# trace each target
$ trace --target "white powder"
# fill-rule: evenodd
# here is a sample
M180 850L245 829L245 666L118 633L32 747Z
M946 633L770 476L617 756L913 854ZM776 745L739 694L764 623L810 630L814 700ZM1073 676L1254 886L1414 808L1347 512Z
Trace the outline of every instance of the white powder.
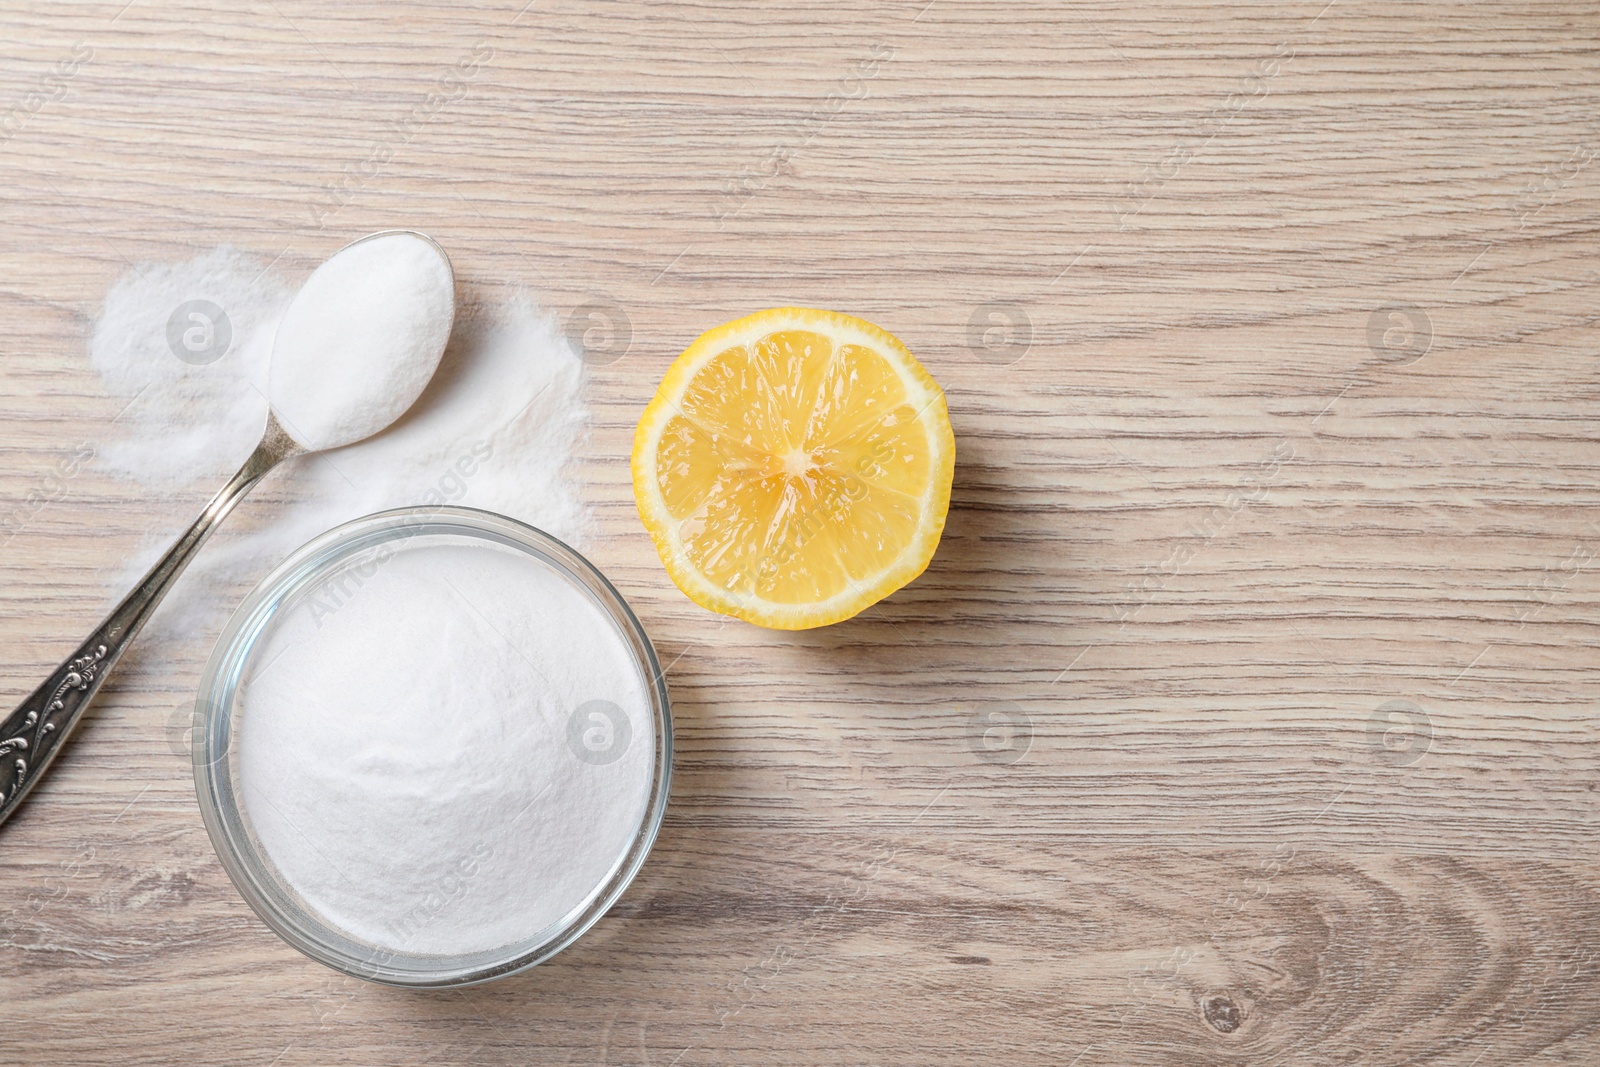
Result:
M400 232L359 241L328 259L313 272L288 306L279 325L271 362L268 392L273 410L292 437L313 451L337 448L367 439L391 424L418 399L437 368L454 317L454 278L449 264L435 244L411 233Z
M313 908L357 937L400 952L463 953L525 939L584 901L626 849L646 803L655 743L645 688L611 622L562 578L507 550L447 548L422 542L403 549L347 600L313 599L281 618L246 685L239 745L248 814L267 853ZM274 473L222 528L174 589L128 658L148 673L191 678L243 594L297 546L338 524L385 508L450 502L500 512L577 543L587 515L565 470L586 421L583 366L553 321L521 295L495 305L463 307L437 372L397 423L367 441L293 461ZM266 417L268 385L298 433L356 433L317 405L316 389L288 388L268 369L276 332L294 286L249 256L222 248L182 264L141 266L111 288L89 353L109 392L124 406L113 440L95 443L102 468L149 486L171 511L113 585L128 586L252 450ZM588 730L593 700L622 709L631 741L614 764L580 759L569 741L573 721ZM173 323L216 349L211 363L182 359ZM168 740L183 736L187 707L168 716ZM395 386L401 396L416 380L402 374Z
M276 320L292 292L282 279L233 249L219 248L195 259L174 265L143 264L112 284L90 340L90 358L110 394L127 409L97 451L113 471L164 491L199 482L208 496L243 462L260 437L266 414L267 373ZM202 366L183 361L168 341L168 323L175 310L201 299L224 311L226 327L216 326L231 339L216 360ZM167 543L183 528L175 524Z
M166 598L143 639L127 655L121 675L139 671L192 678L232 610L249 589L297 546L340 523L387 508L446 502L487 509L530 523L574 545L581 545L588 514L566 469L587 420L583 366L556 324L526 297L514 293L500 302L462 308L440 367L416 404L389 430L347 448L300 458L275 471L223 526ZM225 247L176 265L143 264L113 285L91 338L90 357L110 393L125 410L104 441L94 441L99 468L148 486L169 504L139 552L108 576L107 589L119 593L135 582L254 448L266 418L268 366L278 320L294 290L292 283L253 258ZM169 336L169 317L192 301L206 301L224 312L232 342L217 361L195 366L177 357ZM174 706L169 727L180 744L188 713Z
M303 899L333 925L380 948L411 953L458 954L502 947L547 930L581 905L608 879L637 832L649 799L655 740L647 689L620 632L577 586L532 556L490 542L421 540L356 556L307 598L284 610L263 639L241 691L242 711L236 740L244 805L261 847Z

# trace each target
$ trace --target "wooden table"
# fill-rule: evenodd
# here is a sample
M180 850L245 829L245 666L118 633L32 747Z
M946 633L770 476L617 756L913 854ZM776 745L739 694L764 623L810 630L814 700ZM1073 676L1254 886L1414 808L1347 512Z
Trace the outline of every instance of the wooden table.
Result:
M110 686L55 771L0 836L0 1059L9 1064L1175 1064L1594 1064L1600 1055L1600 887L1593 647L1600 634L1596 334L1600 231L1600 4L1467 2L756 2L12 2L0 14L0 510L24 520L0 551L0 697L14 705L107 607L118 562L186 524L212 485L156 499L89 464L59 487L51 472L116 415L86 359L86 337L108 286L138 261L171 262L227 242L301 273L350 237L396 224L426 229L450 247L468 299L526 283L559 314L611 300L632 324L622 358L595 370L581 474L599 519L590 553L631 599L671 667L678 741L672 806L655 852L623 902L573 949L522 977L465 991L417 994L346 980L289 950L245 907L213 855L168 721L193 691L213 634L195 640L171 676L130 671ZM719 622L672 588L636 520L624 461L633 423L673 355L706 326L783 302L851 310L900 334L948 389L960 451L945 543L925 577L854 622L796 635ZM462 57L488 57L368 175L360 165ZM271 484L246 506L271 517Z

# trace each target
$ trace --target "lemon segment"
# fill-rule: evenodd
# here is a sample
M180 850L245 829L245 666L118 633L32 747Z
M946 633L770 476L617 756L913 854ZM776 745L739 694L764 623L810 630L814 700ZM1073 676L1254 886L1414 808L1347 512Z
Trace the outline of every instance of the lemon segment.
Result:
M769 627L800 630L850 618L915 578L928 566L945 524L954 466L954 441L943 392L900 341L869 322L834 312L783 307L757 313L701 335L673 364L639 422L631 459L638 510L670 576L689 597L707 608Z

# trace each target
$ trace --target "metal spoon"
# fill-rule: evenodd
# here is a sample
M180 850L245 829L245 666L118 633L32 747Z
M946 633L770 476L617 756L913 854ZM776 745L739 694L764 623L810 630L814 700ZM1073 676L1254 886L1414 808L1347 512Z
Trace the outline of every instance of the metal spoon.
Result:
M0 823L5 822L43 775L117 662L206 540L250 490L281 462L309 451L287 432L270 410L260 444L232 479L213 498L197 520L73 654L0 725ZM432 243L454 277L449 257L436 241L416 231L389 230L367 235L344 248L383 236L406 233Z

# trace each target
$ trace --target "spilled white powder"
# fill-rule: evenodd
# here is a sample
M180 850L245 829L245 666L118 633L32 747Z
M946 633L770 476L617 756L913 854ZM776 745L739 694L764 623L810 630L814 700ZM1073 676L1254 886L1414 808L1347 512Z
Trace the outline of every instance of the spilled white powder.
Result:
M390 429L358 444L293 460L271 474L213 537L157 611L145 638L130 649L123 669L193 675L236 605L254 584L300 544L343 522L387 508L446 503L482 508L524 521L580 547L588 517L567 467L587 421L583 366L554 319L514 292L500 301L463 305L439 368L417 401ZM142 264L111 287L90 341L90 359L123 412L103 441L94 441L99 468L146 486L167 505L164 516L152 523L144 545L106 584L114 591L130 587L251 452L266 420L269 365L278 321L302 278L281 274L253 256L224 247L177 265ZM194 301L207 301L225 315L230 342L216 361L197 366L178 358L168 330L172 314ZM181 741L188 713L175 706L168 729Z
M361 240L333 255L314 271L293 298L279 323L270 367L268 396L282 426L302 445L317 451L354 444L389 426L415 402L433 376L450 331L455 301L453 272L438 246L414 234L400 232Z
M110 395L127 408L97 448L102 460L117 474L163 491L195 483L214 483L211 493L240 465L259 439L267 410L268 370L277 317L294 292L287 279L263 270L267 265L224 247L178 264L142 264L111 285L94 326L89 348L90 359ZM213 334L219 345L227 334L226 352L205 366L183 361L168 340L168 323L177 309L201 299L224 311L227 326Z
M289 885L329 923L384 950L428 954L463 954L506 946L549 930L601 887L629 848L647 809L656 738L644 681L617 627L577 586L533 556L489 542L420 538L393 549L368 549L280 614L258 646L242 688L237 747L243 802L257 839Z

